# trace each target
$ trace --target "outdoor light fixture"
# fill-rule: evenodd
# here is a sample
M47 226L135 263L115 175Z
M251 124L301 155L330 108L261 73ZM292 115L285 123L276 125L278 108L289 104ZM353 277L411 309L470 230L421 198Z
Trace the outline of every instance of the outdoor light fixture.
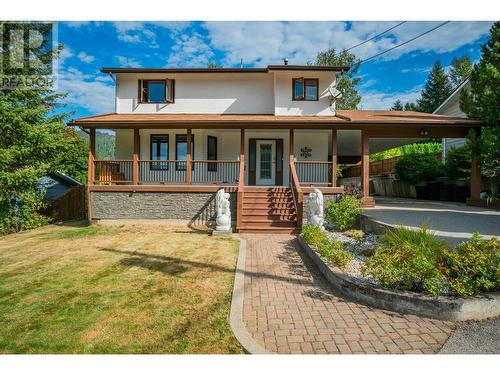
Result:
M420 131L420 135L423 136L427 136L429 133L427 129L425 128L421 128Z

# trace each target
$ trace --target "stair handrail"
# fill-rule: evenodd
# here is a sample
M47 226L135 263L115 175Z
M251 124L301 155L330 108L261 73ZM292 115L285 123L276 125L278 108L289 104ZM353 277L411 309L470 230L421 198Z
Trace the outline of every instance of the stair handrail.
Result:
M242 154L239 159L240 159L238 188L237 193L237 229L241 228L243 213L243 208L244 186L244 155Z
M289 162L290 170L290 184L292 191L292 195L297 215L297 226L299 229L302 227L303 205L303 195L299 180L297 174L294 157L290 155L290 164Z

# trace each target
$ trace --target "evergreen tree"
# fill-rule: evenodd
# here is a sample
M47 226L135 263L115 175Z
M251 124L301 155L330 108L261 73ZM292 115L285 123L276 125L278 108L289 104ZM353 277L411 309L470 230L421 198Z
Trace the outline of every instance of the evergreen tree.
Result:
M449 97L453 90L448 77L439 60L435 62L435 63L427 79L424 89L421 94L421 96L417 101L418 108L422 112L432 113Z
M482 46L482 55L479 63L475 65L470 76L471 91L468 93L464 90L461 94L460 103L461 109L471 118L483 120L487 125L500 126L500 70L500 21L496 21L490 31L490 37L487 43Z
M391 108L391 110L396 111L403 111L404 107L403 108L403 104L400 99L396 100Z
M420 111L417 104L412 102L406 102L404 106L404 110L407 111L413 111L417 112Z
M344 51L337 53L335 49L329 49L329 50L318 53L314 65L325 66L351 66L350 70L342 77L338 84L337 89L342 92L342 97L336 101L336 109L342 109L346 110L351 109L356 109L361 100L361 98L355 86L360 82L361 78L353 78L359 72L359 61L354 54Z
M449 73L449 77L450 81L454 88L458 87L465 79L469 77L472 71L473 67L473 63L469 56L465 55L460 57L456 57L452 59L451 68Z
M463 89L460 95L460 107L470 118L483 120L485 124L490 126L483 129L479 142L480 152L480 162L483 174L490 177L500 176L500 61L500 22L496 21L490 30L490 37L487 43L482 46L482 55L478 64L474 66L473 70L470 76L470 82L471 88L470 93Z
M55 114L53 110L61 106L60 101L64 95L56 93L51 88L33 86L29 88L0 90L0 234L22 229L32 228L44 223L45 219L38 212L43 206L43 192L36 191L36 184L40 177L52 172L58 171L66 173L83 181L85 177L87 166L87 149L84 141L74 130L67 127L64 122L69 114L65 113ZM14 45L8 50L2 52L7 59L7 54L20 50L22 46ZM26 31L36 28L38 24L22 24ZM0 73L0 80L5 76ZM46 53L52 57L56 55Z

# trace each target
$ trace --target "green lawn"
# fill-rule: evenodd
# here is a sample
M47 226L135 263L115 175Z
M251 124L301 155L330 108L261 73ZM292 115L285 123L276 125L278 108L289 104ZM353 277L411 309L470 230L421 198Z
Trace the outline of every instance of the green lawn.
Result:
M242 353L242 349L232 334L228 319L238 244L236 240L211 237L206 233L162 225L148 226L144 225L117 227L85 226L81 222L60 226L50 226L0 238L0 352L5 353Z

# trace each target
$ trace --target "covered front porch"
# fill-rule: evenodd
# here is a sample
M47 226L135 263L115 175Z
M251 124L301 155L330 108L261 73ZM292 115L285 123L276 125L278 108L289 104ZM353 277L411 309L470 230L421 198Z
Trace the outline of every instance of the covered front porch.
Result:
M88 185L89 192L167 192L214 193L222 187L235 195L237 227L241 224L245 208L243 201L248 205L258 188L282 187L290 191L295 211L289 215L299 228L302 224L304 195L318 187L327 197L343 193L343 187L337 185L337 165L342 164L360 164L362 200L364 207L373 207L374 201L369 192L369 154L425 138L465 138L471 128L477 133L480 129L480 122L434 115L378 111L340 111L336 116L213 115L159 115L113 114L80 119L72 123L86 130L90 135ZM99 128L116 130L116 160L98 160L95 148L96 132ZM471 181L471 200L479 199L479 170L474 151ZM93 217L91 204L89 206L90 217ZM249 193L245 201L245 190Z

